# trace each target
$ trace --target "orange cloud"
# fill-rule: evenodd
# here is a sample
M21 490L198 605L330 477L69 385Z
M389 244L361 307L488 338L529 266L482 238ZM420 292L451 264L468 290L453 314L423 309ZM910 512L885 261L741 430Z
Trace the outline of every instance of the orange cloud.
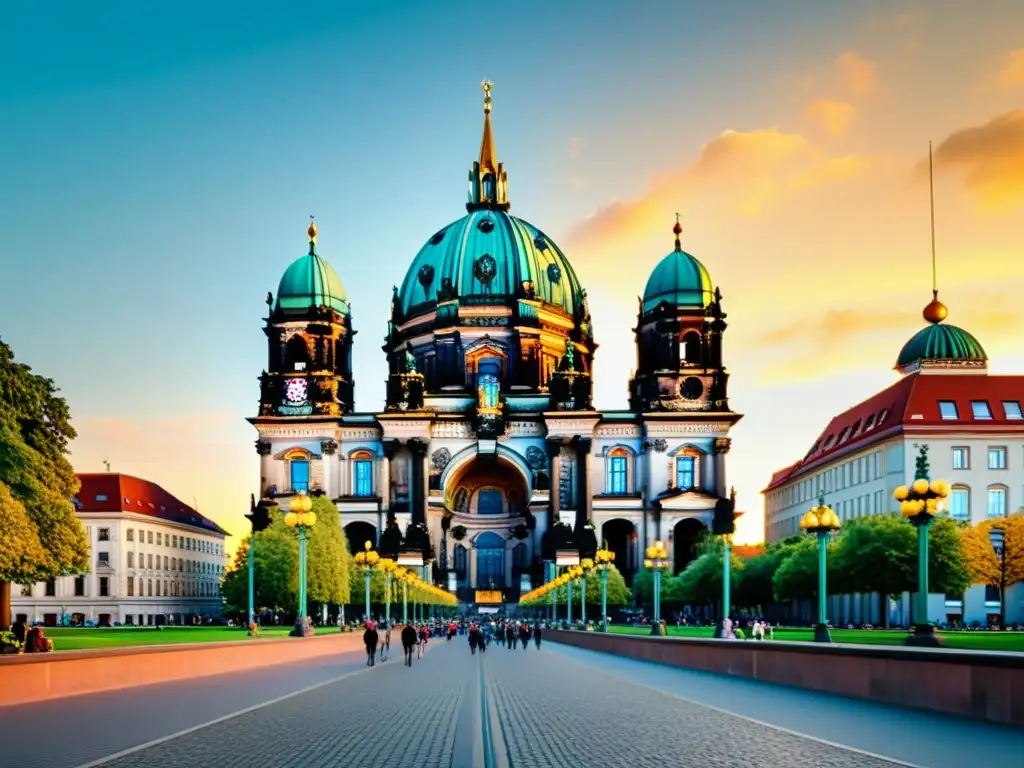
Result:
M876 84L876 68L874 62L863 58L853 51L849 51L840 55L836 60L841 78L846 86L856 94L867 95L874 91Z
M816 185L845 180L856 176L865 166L864 159L852 157L832 157L809 143L802 135L771 128L751 131L727 130L706 144L696 161L690 165L655 179L647 195L631 201L616 201L585 220L570 233L566 243L576 248L607 244L609 240L633 240L662 227L685 196L699 194L702 202L733 214L756 216L769 204Z
M934 160L936 169L957 168L965 171L965 186L977 196L980 210L992 212L1011 211L1024 206L1024 108L1019 108L1004 113L981 125L962 129L951 134L935 150ZM918 173L927 172L927 160L918 165Z
M1024 85L1024 49L1019 49L1010 52L1007 56L1004 66L998 77L999 84L1005 87L1010 87Z
M805 110L805 118L819 126L830 136L839 137L844 135L849 125L857 116L857 110L853 105L840 101L825 99L819 99L810 103Z

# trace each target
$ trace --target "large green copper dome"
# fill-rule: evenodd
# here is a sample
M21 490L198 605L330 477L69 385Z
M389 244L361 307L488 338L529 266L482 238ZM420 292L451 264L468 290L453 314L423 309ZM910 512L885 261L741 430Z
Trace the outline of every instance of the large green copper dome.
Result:
M648 312L656 308L664 301L675 307L682 308L705 309L714 299L714 287L707 269L697 258L677 248L665 256L652 272L646 285L643 297L643 311Z
M350 315L350 308L345 290L338 276L330 264L315 252L316 228L310 225L310 245L308 254L297 259L288 267L281 279L277 294L277 309L287 313L303 313L320 306L326 306L345 316Z
M399 298L403 315L407 318L430 310L437 303L439 294L456 298L463 304L505 303L507 299L528 295L531 288L536 299L559 308L571 316L583 301L583 293L577 276L563 253L549 237L532 225L501 210L484 208L476 210L440 230L432 236L415 257L401 286Z
M921 361L951 361L983 363L989 358L979 341L968 332L956 326L941 324L936 322L916 333L903 347L898 357L896 368L902 368Z

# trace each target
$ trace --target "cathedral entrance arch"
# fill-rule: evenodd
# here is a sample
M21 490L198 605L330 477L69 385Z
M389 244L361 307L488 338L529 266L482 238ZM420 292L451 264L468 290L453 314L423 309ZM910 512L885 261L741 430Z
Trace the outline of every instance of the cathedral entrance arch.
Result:
M457 515L478 515L484 518L511 517L522 516L528 506L531 492L529 480L529 471L521 457L501 445L495 454L479 454L475 446L453 457L441 477L441 485L444 495L446 509Z
M614 563L629 585L637 568L637 533L634 523L621 517L606 521L602 526L601 535L606 547L615 554Z
M366 541L370 541L375 548L377 544L377 534L375 526L365 521L353 521L344 526L344 529L350 552L354 554L363 550Z
M476 557L476 585L478 589L501 589L507 586L505 582L505 559L506 553L505 540L499 535L493 532L486 531L478 535L473 543Z
M688 566L698 555L698 548L707 530L704 524L696 519L688 518L679 521L673 528L673 574L678 574Z

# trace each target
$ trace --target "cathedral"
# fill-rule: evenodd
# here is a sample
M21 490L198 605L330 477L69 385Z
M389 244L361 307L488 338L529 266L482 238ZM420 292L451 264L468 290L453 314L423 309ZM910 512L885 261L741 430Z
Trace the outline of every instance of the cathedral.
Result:
M337 273L316 249L317 225L308 226L308 252L286 268L275 295L267 294L267 366L260 378L259 415L248 420L257 428L262 497L284 507L292 495L303 491L333 499L352 549L370 542L385 554L422 552L436 581L470 604L499 593L506 604L550 575L558 552L589 554L605 542L627 580L642 566L645 548L658 539L666 544L676 573L693 558L703 533L731 534L737 512L725 478L730 429L742 416L731 409L723 353L725 321L721 295L702 262L682 249L676 221L674 246L651 273L639 303L635 332L637 365L628 387L628 409L598 412L592 405L595 333L586 292L567 257L544 231L510 213L507 172L497 155L491 124L491 84L484 82L483 142L470 170L467 214L430 235L394 291L383 351L388 361L386 401L379 412L354 411L353 310Z

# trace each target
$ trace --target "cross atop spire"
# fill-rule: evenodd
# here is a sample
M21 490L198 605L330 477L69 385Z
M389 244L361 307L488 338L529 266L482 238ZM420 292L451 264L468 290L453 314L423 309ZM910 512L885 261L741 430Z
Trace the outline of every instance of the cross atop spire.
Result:
M503 165L498 161L490 119L492 101L491 92L494 84L488 80L483 80L480 85L484 93L484 125L479 157L470 174L470 197L467 207L470 211L486 209L495 210L508 210L509 206L507 198L506 177Z
M681 252L681 246L680 237L682 230L680 222L680 215L678 212L675 214L676 220L673 230L675 236L674 249L677 252Z

